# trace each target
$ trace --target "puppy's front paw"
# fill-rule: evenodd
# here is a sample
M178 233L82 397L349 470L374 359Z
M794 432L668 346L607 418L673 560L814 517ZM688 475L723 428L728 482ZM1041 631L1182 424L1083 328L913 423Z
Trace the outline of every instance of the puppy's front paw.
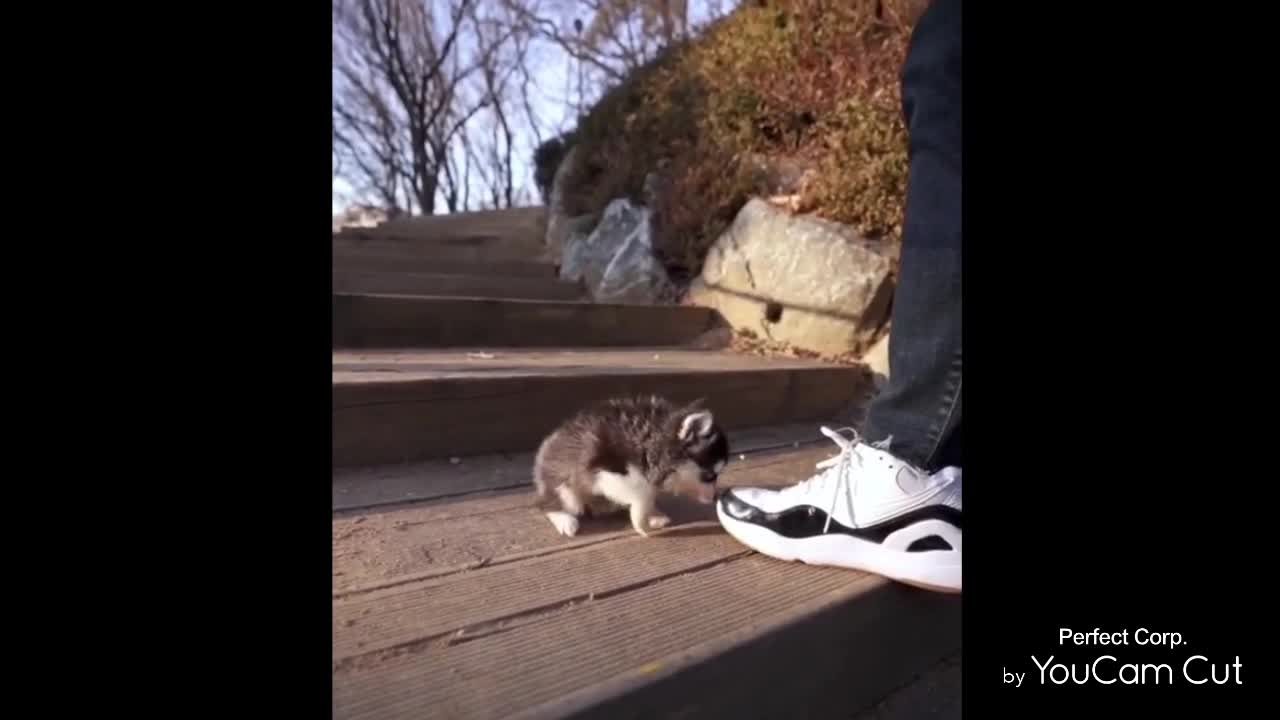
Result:
M577 517L565 512L548 512L547 517L560 534L567 537L574 537L578 531L579 527L579 521Z
M669 517L661 514L650 515L648 519L648 529L660 529L669 525L671 521Z
M653 511L653 506L649 503L641 504L632 505L630 510L631 522L634 530L642 536L649 537L648 530L654 527L652 522L656 515Z

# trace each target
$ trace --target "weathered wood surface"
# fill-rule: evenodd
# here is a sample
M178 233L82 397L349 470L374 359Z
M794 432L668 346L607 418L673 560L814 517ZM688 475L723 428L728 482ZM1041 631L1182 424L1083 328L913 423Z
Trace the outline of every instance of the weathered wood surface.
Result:
M674 525L646 539L636 535L621 517L596 519L575 539L561 538L521 492L478 492L468 497L365 513L344 513L334 519L334 711L340 718L665 717L709 717L732 711L743 717L785 716L799 701L810 709L839 706L849 716L959 646L959 599L906 588L856 572L788 564L754 554L725 534L707 507L674 501L663 505ZM725 484L787 485L809 476L831 450L818 446L757 456L730 466Z

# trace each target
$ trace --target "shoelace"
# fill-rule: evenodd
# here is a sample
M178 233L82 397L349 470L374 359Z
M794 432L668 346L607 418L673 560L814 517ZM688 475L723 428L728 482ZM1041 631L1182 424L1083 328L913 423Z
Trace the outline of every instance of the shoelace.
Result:
M816 468L823 471L787 490L797 492L822 491L834 475L835 485L827 512L827 519L823 530L824 534L828 531L836 505L841 497L841 491L849 486L849 477L855 464L860 470L863 466L863 459L857 449L862 442L861 437L854 428L840 428L853 434L852 440L825 426L821 426L820 431L838 445L842 450L838 456L817 463ZM858 474L854 474L853 486L848 490L856 495ZM887 447L893 438L887 438L884 442L873 444L873 447ZM854 511L850 508L851 518Z

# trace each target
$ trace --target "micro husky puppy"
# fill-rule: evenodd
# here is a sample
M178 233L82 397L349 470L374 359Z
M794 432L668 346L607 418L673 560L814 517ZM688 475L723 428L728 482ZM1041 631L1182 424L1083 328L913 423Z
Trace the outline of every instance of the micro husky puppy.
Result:
M660 396L615 398L581 411L545 438L536 455L533 476L538 505L560 534L571 537L579 530L579 518L588 514L629 508L632 526L639 535L648 536L648 530L665 527L671 520L655 509L655 499L660 492L689 495L706 504L715 502L717 479L730 457L727 436L700 401L680 408Z

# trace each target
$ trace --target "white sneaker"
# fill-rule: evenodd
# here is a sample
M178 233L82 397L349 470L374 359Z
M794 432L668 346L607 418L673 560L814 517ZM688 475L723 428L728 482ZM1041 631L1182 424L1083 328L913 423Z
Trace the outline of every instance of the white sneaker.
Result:
M820 430L841 448L840 456L818 463L819 473L796 485L780 490L734 487L725 492L716 504L719 521L734 538L760 553L783 560L861 570L928 589L956 593L961 591L962 514L961 469L949 466L931 475L909 465L881 448L845 438L825 426Z

